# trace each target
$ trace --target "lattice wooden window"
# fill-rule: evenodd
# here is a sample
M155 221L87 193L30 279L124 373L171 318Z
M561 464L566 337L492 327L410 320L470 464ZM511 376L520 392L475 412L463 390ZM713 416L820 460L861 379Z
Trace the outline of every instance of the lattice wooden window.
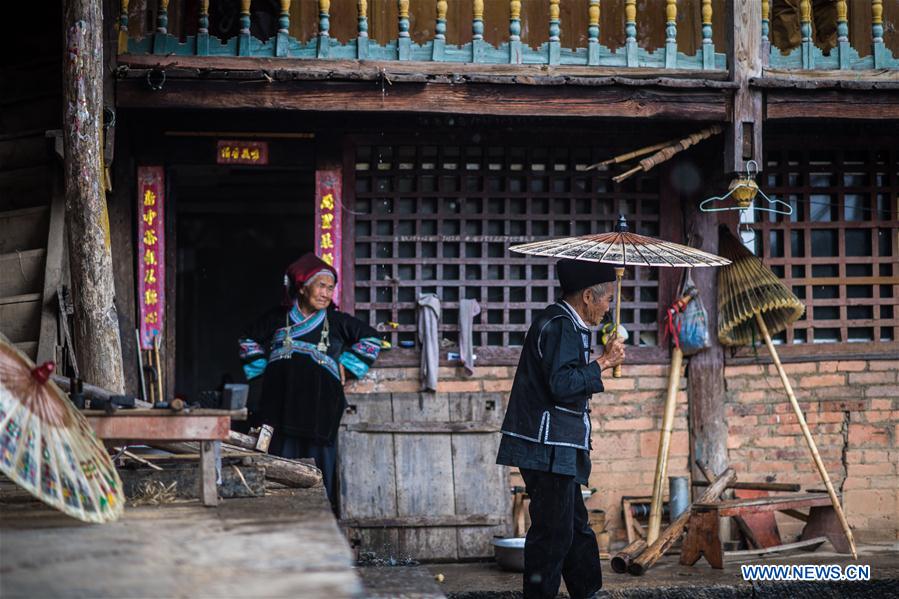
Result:
M416 299L422 293L436 293L444 310L440 326L443 338L458 342L460 298L476 298L482 308L473 325L474 346L520 346L535 315L558 295L553 261L510 254L508 247L517 242L611 230L619 212L625 213L634 232L659 236L660 220L659 184L656 176L637 177L618 187L605 172L585 171L586 166L610 155L587 147L563 147L491 145L358 145L355 153L354 252L355 275L354 298L356 316L386 331L385 323L396 322L392 342L416 340ZM626 273L621 318L632 334L631 344L654 346L658 343L658 269L636 268Z
M896 213L899 200L899 150L895 147L848 147L819 150L783 142L769 146L764 178L765 190L792 205L795 213L788 217L759 212L754 243L756 252L807 306L806 315L779 338L789 343L894 342L899 331L896 307L899 290L899 221Z

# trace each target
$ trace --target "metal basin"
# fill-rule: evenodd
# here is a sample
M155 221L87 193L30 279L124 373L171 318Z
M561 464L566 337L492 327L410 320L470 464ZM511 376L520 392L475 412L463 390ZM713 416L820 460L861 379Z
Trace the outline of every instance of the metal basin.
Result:
M500 568L507 570L518 572L523 572L524 568L524 553L525 537L518 537L516 538L496 538L493 540L495 559Z

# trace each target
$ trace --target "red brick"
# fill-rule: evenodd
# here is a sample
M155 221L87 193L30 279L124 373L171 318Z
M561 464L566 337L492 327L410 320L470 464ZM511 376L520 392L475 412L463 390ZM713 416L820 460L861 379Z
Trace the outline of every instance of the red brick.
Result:
M867 407L866 401L859 399L853 399L851 400L831 400L819 402L820 409L823 411L864 411Z
M886 360L870 360L869 362L868 369L873 371L890 370L894 371L899 370L899 362L892 359Z
M845 375L837 374L829 374L828 375L806 376L801 378L798 386L802 388L819 387L823 387L842 386L846 384Z
M871 481L869 477L861 476L850 476L848 476L842 486L845 498L845 493L851 490L864 489L868 489L871 485Z
M765 399L767 395L766 391L757 390L755 391L743 391L738 394L739 401L743 402L747 402L760 401Z
M656 428L656 420L648 417L642 417L638 418L617 420L606 420L603 424L603 431L620 431L643 430Z
M880 371L876 372L871 372L849 373L849 384L853 385L858 384L884 384L897 382L897 373L894 371Z
M865 422L872 423L884 423L892 421L892 412L887 410L868 410L862 414Z
M751 416L742 416L728 419L728 424L733 427L738 426L753 426L757 425L759 420L757 416L749 415Z
M638 387L642 390L658 389L659 390L667 390L668 382L666 378L658 377L645 376L638 379Z
M631 390L635 388L635 382L634 378L621 378L617 379L612 377L605 377L603 380L603 385L606 391Z
M865 392L865 397L894 397L899 396L899 386L894 385L890 386L876 386L868 387Z
M868 425L850 423L849 428L849 444L856 447L870 445L885 446L889 445L888 433L885 428Z
M593 443L593 453L618 456L626 460L638 453L639 445L639 433L635 432L619 432L615 433L603 432L594 432L592 437Z
M895 461L890 458L889 452L880 450L864 450L864 463L870 463L888 462Z
M484 392L506 392L510 391L513 383L512 379L500 379L498 380L486 380L482 381Z
M882 463L868 464L857 464L850 467L850 475L857 476L878 477L891 475L895 475L895 465L888 462L880 462Z
M760 430L760 436L755 439L755 445L759 447L787 447L796 445L799 440L797 436L789 436L783 437L775 435L761 436L762 432Z
M624 365L627 369L627 374L631 376L643 375L654 376L666 376L668 372L668 365L649 365L645 364L643 365Z
M479 380L467 380L463 381L438 381L438 390L441 392L476 392L482 390L481 381Z
M855 490L844 493L844 508L847 514L857 513L862 514L869 518L879 515L887 516L895 518L897 506L896 489L886 490L879 490Z
M776 434L781 435L798 435L802 434L802 430L799 424L784 424L776 427Z
M727 378L746 375L755 376L764 374L764 365L753 364L751 365L729 366L725 368L725 377Z
M869 401L869 406L871 410L892 410L893 400L889 399L873 399Z
M782 365L784 370L788 374L793 374L812 373L817 371L817 364L814 362L804 362L800 363L790 363ZM768 372L773 375L778 376L778 371L775 365L772 364L768 366Z
M856 372L865 371L868 367L868 363L865 361L842 361L838 363L837 370L839 371Z
M844 419L844 414L839 412L831 412L815 413L814 412L806 414L806 419L809 424L824 423L831 423L842 422Z

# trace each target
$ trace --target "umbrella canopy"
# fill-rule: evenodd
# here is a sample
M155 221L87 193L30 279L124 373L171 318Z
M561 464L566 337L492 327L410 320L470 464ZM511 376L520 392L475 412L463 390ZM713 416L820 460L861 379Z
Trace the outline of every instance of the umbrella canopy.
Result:
M510 247L511 251L532 255L609 263L624 266L690 267L721 266L729 264L730 260L687 246L629 232L626 220L622 214L614 232L592 235L551 239Z
M748 345L762 338L757 328L756 314L761 315L771 336L778 334L803 315L805 308L801 301L794 295L758 257L753 254L725 227L721 227L719 238L719 247L722 254L732 260L732 264L721 269L718 274L718 336L721 343L729 346Z
M121 515L125 503L120 479L104 446L97 438L86 420L75 408L59 388L49 379L54 365L50 361L37 368L27 357L10 344L0 339L0 469L5 475L45 503L71 516L87 522L103 522L115 520Z

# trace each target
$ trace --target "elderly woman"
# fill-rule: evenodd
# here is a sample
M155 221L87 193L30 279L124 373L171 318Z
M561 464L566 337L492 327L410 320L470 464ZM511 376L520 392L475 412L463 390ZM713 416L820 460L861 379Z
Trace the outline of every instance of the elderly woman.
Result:
M336 440L338 427L346 405L344 386L346 373L361 379L379 354L382 344L377 331L359 320L336 309L331 302L338 277L335 269L311 253L303 256L288 267L285 278L285 300L282 305L265 313L240 339L240 355L248 381L262 382L260 407L253 420L275 427L270 449L272 453L289 458L313 458L321 471L329 499L336 510L335 480L337 451Z

